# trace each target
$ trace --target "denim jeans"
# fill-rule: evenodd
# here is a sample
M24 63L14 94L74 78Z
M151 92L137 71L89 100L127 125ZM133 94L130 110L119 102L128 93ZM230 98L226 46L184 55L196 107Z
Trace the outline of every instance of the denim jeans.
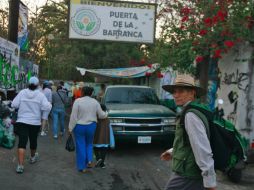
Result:
M53 135L56 136L58 135L58 119L60 119L60 128L61 132L63 132L64 134L65 130L65 108L57 107L53 107L52 111L53 121Z

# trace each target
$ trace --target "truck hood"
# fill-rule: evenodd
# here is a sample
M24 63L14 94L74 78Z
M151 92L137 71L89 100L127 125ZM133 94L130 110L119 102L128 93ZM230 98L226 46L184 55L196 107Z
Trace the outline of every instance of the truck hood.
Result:
M109 113L109 117L175 117L175 113L173 111L166 107L161 105L147 104L108 104L106 105Z

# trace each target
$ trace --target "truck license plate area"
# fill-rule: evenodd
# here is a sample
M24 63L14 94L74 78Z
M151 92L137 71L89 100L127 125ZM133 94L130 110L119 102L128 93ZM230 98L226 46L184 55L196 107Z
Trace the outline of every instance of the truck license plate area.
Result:
M138 136L138 143L141 144L147 144L151 143L151 136Z

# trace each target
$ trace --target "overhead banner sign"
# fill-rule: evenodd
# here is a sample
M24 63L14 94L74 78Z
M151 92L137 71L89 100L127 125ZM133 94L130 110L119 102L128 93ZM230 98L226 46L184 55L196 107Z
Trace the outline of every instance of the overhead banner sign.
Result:
M20 47L20 51L25 51L25 53L28 49L28 7L26 6L20 1L19 8L19 13L18 30L18 44Z
M131 42L144 43L154 43L155 30L155 26L156 4L144 3L128 2L114 1L106 2L108 1L74 0L70 0L69 13L69 38L76 39L102 40L117 41Z
M160 66L157 64L152 64L152 66L150 67L146 66L138 67L122 68L104 69L88 69L77 67L76 68L81 74L83 76L88 72L103 76L115 78L135 78L142 77L146 76L146 73L152 73Z

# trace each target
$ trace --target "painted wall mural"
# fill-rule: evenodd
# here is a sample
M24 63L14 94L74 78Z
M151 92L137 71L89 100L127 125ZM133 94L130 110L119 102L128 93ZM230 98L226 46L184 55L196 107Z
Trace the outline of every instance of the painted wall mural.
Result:
M39 67L32 62L24 59L20 58L20 53L19 46L16 44L6 40L0 37L0 90L3 91L12 90L14 89L19 90L25 88L27 84L28 80L31 76L38 76Z
M221 73L221 79L220 88L218 89L217 98L221 98L224 102L223 107L225 114L225 118L230 120L231 122L235 124L238 129L244 134L248 127L246 122L248 118L249 113L247 111L248 103L248 99L250 76L254 74L249 68L249 62L251 55L251 48L245 44L241 46L237 47L230 52L221 59L219 63L219 69Z
M19 57L20 53L19 46L16 44L6 40L2 38L0 38L0 88L3 89L9 89L15 87L18 82L19 74Z

